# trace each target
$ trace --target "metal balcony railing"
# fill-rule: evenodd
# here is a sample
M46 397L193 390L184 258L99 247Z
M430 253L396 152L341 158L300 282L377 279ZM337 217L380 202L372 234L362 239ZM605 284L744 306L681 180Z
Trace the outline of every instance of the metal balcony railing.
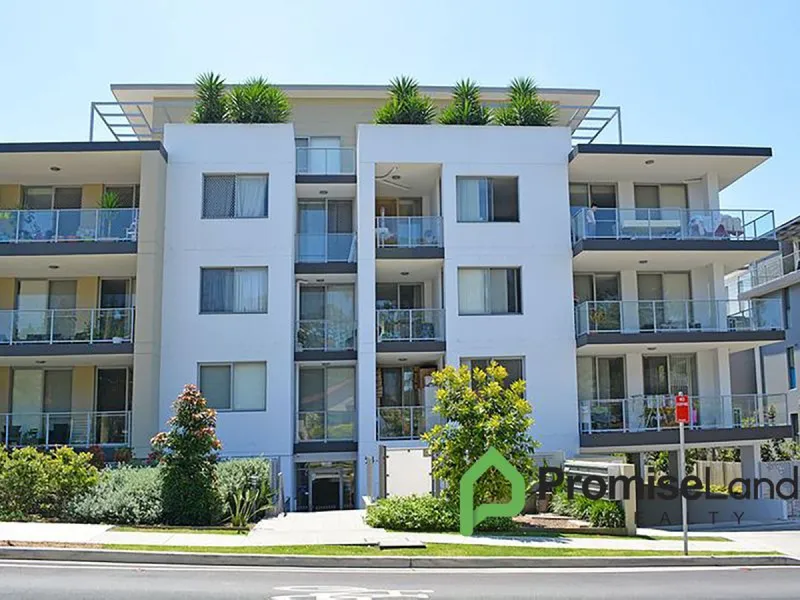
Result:
M357 259L356 233L297 233L296 238L296 263L354 263Z
M90 309L9 310L0 311L0 345L12 344L105 343L119 343L133 341L134 308L117 308L101 309Z
M297 423L297 441L355 441L355 424L356 416L354 411L339 411L330 410L326 411L299 411Z
M572 221L572 231L573 243L586 239L714 240L743 241L761 239L776 239L774 211L756 210L715 210L668 208L651 209L641 208L573 208Z
M354 321L337 321L321 319L317 320L301 320L296 323L296 351L339 351L354 350L356 346L356 325Z
M690 428L704 430L782 426L789 425L787 394L775 394L767 395L749 394L724 396L693 396L689 398L690 410ZM669 430L679 428L675 416L674 396L643 396L638 398L586 400L580 402L581 432L586 433L655 431Z
M444 309L422 309L392 309L376 310L377 336L377 342L398 341L445 341L444 329L445 317Z
M398 248L443 247L442 224L442 218L438 216L415 216L387 217L381 216L376 218L376 244L378 248Z
M650 301L591 301L582 303L575 307L576 335L612 333L696 332L774 331L784 329L782 301L777 298L746 300L672 300Z
M138 209L69 209L47 210L0 210L0 243L59 242L137 241Z
M349 147L296 147L296 174L324 175L355 174L355 148Z
M86 447L94 445L107 446L130 446L130 423L131 413L127 411L71 411L69 412L42 412L26 413L22 412L0 413L0 424L3 428L0 439L5 447L36 446L47 448L63 445Z

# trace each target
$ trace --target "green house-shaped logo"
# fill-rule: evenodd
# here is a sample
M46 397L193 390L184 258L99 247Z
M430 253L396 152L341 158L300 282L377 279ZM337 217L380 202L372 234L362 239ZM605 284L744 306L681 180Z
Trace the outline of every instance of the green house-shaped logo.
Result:
M493 447L492 447L465 472L460 481L460 534L467 536L471 535L478 524L489 517L513 517L518 515L523 509L525 505L525 479L505 457ZM511 484L511 498L508 503L500 504L481 504L473 509L474 493L474 484L486 471L492 467L496 468Z

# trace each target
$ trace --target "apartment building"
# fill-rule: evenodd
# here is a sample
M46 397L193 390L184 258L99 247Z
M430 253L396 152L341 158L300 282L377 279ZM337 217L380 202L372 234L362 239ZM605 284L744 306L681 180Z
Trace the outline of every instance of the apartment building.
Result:
M729 278L732 294L745 302L755 299L765 298L782 302L787 335L782 341L732 355L733 388L735 393L787 394L790 420L794 436L798 436L798 413L800 409L800 394L798 390L796 361L800 356L800 310L795 307L800 307L800 217L796 217L777 228L776 233L780 246L778 253L750 264L746 271L734 275Z
M782 299L728 300L724 276L778 251L773 214L767 207L746 211L721 208L720 192L770 157L769 148L623 145L619 108L599 106L597 90L545 89L541 95L559 106L559 123L551 128L371 125L373 112L387 97L380 86L283 86L293 105L292 123L268 125L187 125L193 99L192 85L112 85L115 102L93 104L90 140L106 126L114 142L0 145L0 217L7 219L0 277L0 411L4 420L4 443L131 445L139 456L170 414L170 404L186 382L196 382L215 409L225 456L274 456L293 511L356 507L381 488L381 448L424 448L420 436L435 419L430 373L447 364L478 366L497 359L514 378L525 378L536 421L532 433L549 456L677 448L672 396L681 390L693 398L690 445L737 445L755 462L759 441L789 435L786 395L732 394L730 354L785 340ZM120 205L114 209L96 207L105 190L115 191ZM423 88L441 108L449 99L449 88ZM502 103L505 89L487 87L482 94L488 103Z

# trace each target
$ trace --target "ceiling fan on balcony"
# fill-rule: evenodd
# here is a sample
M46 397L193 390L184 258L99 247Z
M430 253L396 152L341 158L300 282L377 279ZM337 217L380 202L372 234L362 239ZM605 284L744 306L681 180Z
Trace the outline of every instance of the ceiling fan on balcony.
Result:
M388 172L382 175L376 175L375 178L377 182L406 191L410 190L411 187L399 182L401 176L396 172L400 169L395 165L390 168Z

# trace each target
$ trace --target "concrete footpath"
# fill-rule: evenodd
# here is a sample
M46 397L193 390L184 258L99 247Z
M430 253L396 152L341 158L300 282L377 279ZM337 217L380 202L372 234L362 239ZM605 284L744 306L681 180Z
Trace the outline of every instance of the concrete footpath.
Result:
M364 510L311 513L290 513L285 516L262 520L248 534L236 535L149 531L135 532L115 531L112 526L98 525L47 523L0 523L0 546L9 541L17 545L25 542L66 544L187 546L252 547L303 545L358 545L435 543L446 544L470 544L548 548L678 551L683 549L680 533L655 530L640 530L641 535L674 537L670 540L651 540L641 537L637 538L561 537L462 536L457 534L391 532L368 527L363 520ZM772 535L762 532L739 532L732 534L713 532L715 536L731 537L729 542L709 541L691 541L691 551L766 551L785 552L784 543L790 537L793 541L789 554L800 557L800 532L789 532L784 535ZM695 532L690 537L713 535L708 533Z

